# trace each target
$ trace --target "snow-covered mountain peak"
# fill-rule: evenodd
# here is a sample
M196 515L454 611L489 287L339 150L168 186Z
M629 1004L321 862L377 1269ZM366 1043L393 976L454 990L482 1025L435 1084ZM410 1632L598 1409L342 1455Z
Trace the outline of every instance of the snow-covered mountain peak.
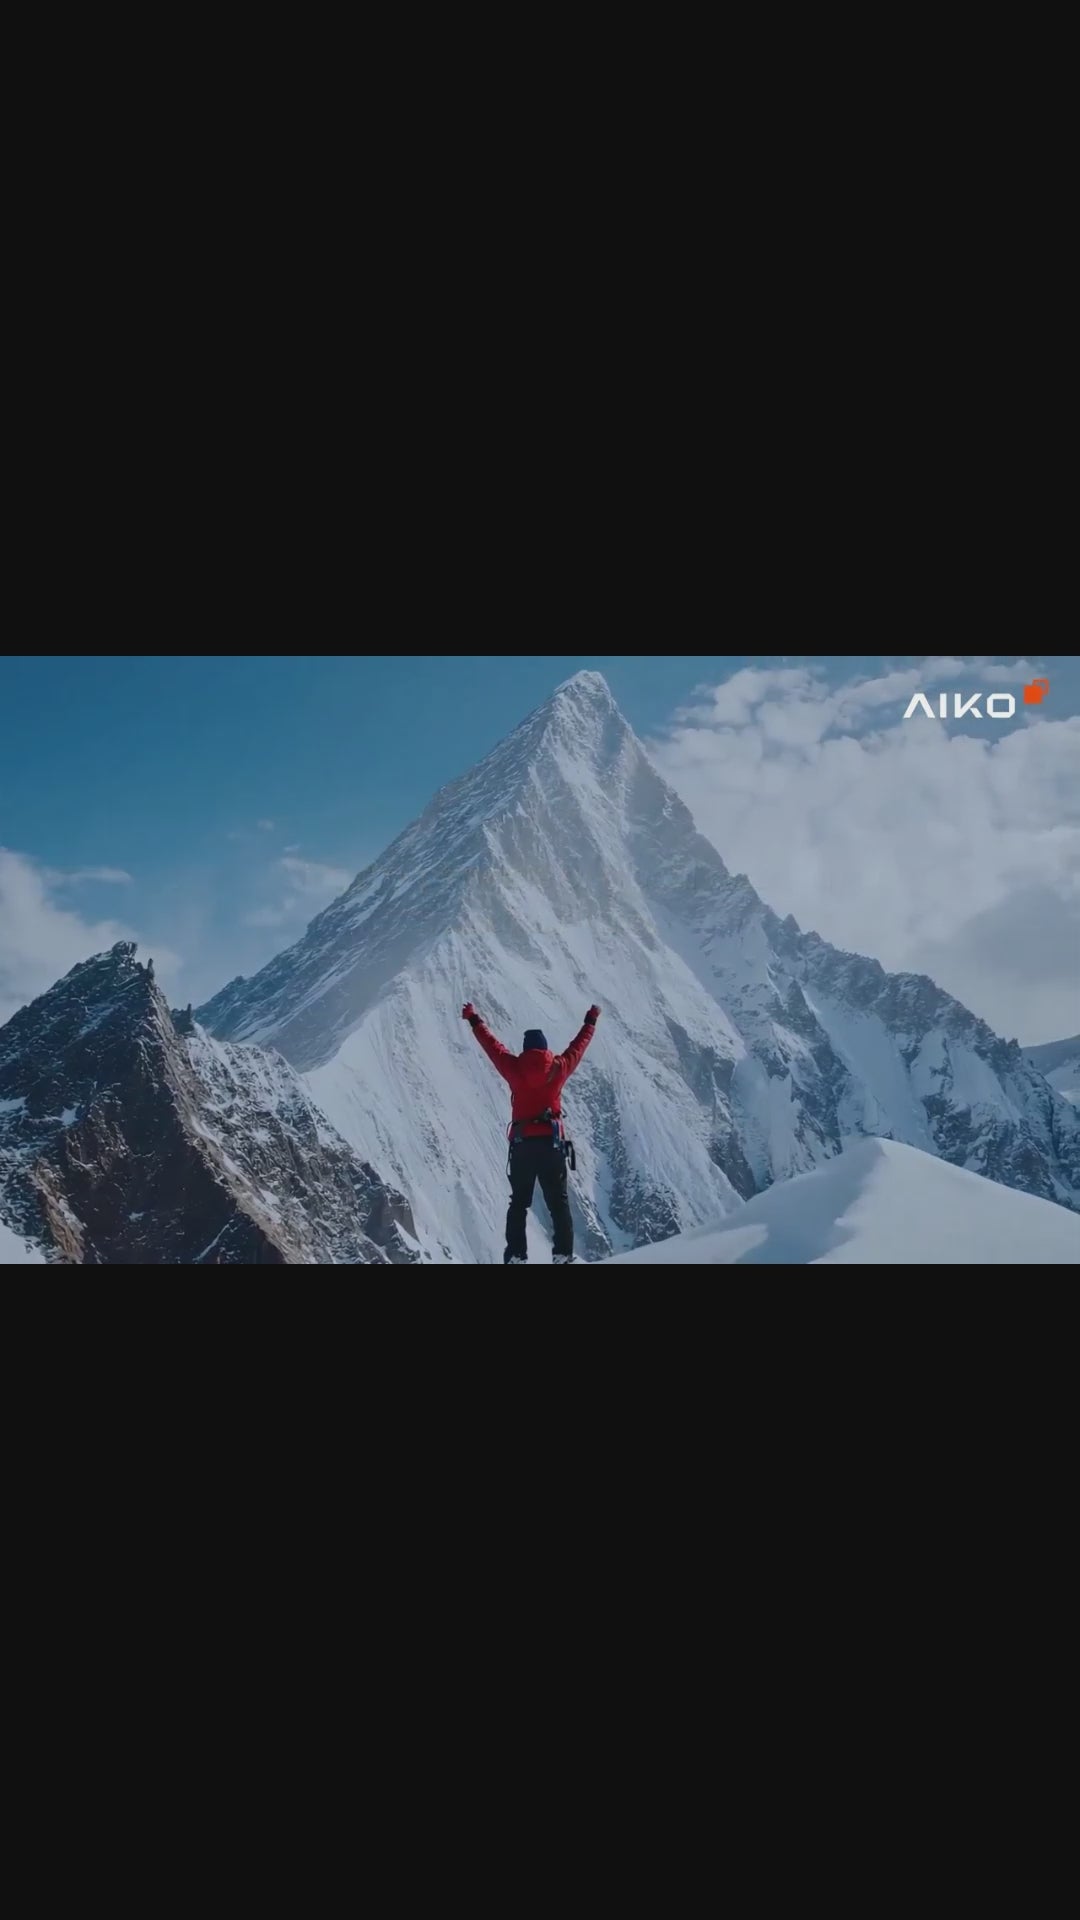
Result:
M616 703L604 675L598 671L585 669L579 671L558 685L552 697L556 700L568 696L583 700L587 699L613 707Z
M600 673L584 672L567 681L470 770L439 790L416 820L391 845L374 865L357 876L342 900L368 899L369 876L392 868L408 870L434 850L441 854L452 841L460 867L470 864L481 850L483 830L518 809L533 788L543 788L553 777L595 779L604 777L634 738Z
M308 928L304 937L250 980L236 979L202 1009L199 1018L222 1037L278 1044L293 1064L310 1071L331 1056L404 963L426 953L455 925L481 931L521 921L521 897L546 900L545 912L578 921L632 883L630 841L651 825L669 837L677 822L684 839L697 840L690 814L657 776L600 674L585 673L570 680L467 773L440 790L418 818ZM712 848L707 855L725 873Z
M116 1037L158 1028L170 1018L154 982L152 961L143 966L137 959L135 942L125 941L76 965L45 994L17 1011L0 1029L0 1080L16 1067L34 1077L37 1107L44 1111L57 1107L60 1092L72 1093L72 1061L89 1061L95 1068Z
M549 726L556 725L568 740L575 736L586 749L597 739L597 730L611 723L624 732L630 730L603 675L595 671L587 670L574 675L557 687L548 702L537 711L546 718Z
M538 717L543 723L543 743L556 746L562 753L581 760L597 771L611 763L634 737L602 674L585 670L562 683L545 706L538 710Z
M535 791L564 784L577 788L584 800L595 786L607 783L618 768L641 750L601 674L583 671L565 682L471 770L439 791L416 823L396 844L414 850L418 840L435 831L443 839L449 834L488 827L519 810Z
M0 1028L0 1218L6 1227L59 1260L86 1264L377 1263L418 1257L407 1202L360 1160L316 1107L305 1085L280 1055L219 1044L183 1015L173 1018L153 978L152 963L138 964L134 943L122 943L78 966Z
M506 1092L459 1018L469 999L510 1046L536 1025L561 1049L594 999L605 1009L597 1037L566 1098L580 1156L574 1195L579 1231L592 1253L655 1238L731 1211L748 1195L832 1157L850 1135L888 1135L1048 1198L1080 1205L1080 1120L1021 1056L927 978L887 974L877 961L842 953L765 907L747 875L733 874L649 759L598 673L576 674L469 772L443 789L419 817L291 947L250 980L234 982L199 1012L203 1025L221 1039L269 1042L307 1076L317 1101L352 1145L411 1197L425 1243L464 1258L490 1258L498 1245L505 1200L502 1142Z

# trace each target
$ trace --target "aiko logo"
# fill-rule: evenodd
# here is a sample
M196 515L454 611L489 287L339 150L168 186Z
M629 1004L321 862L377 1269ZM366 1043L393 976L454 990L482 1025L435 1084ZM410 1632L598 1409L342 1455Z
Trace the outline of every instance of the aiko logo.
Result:
M1015 717L1016 701L1014 695L996 692L988 695L979 693L966 697L958 693L950 694L943 692L938 695L938 711L936 715L927 696L920 692L913 695L903 716L905 721L921 710L927 717L945 720L950 717L949 704L952 699L952 719L967 718L981 720L984 716L979 706L980 699L985 701L985 717L996 720L1006 720ZM1038 705L1049 691L1049 681L1043 678L1034 680L1023 688L1024 704Z

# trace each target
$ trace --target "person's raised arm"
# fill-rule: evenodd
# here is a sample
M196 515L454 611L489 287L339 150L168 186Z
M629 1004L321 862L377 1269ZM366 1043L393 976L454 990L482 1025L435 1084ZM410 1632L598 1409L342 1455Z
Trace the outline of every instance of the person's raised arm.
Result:
M512 1069L516 1062L516 1057L489 1029L470 1003L466 1003L462 1010L462 1016L471 1026L476 1038L496 1069L508 1082L512 1076Z
M565 1051L562 1057L565 1067L567 1077L576 1070L594 1034L596 1022L602 1010L594 1004L588 1010L582 1027Z

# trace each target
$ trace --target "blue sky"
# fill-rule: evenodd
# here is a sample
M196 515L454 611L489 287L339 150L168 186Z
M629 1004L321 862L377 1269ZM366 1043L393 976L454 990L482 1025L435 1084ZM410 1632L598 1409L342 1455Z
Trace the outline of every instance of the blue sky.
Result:
M55 867L111 864L148 882L198 856L219 857L223 835L271 818L282 842L302 842L312 858L348 863L373 856L419 812L438 788L477 762L564 679L584 667L602 670L627 717L640 733L661 725L699 682L720 680L751 657L699 656L602 657L553 655L523 657L294 657L9 659L0 666L3 753L0 799L5 844L29 848Z
M585 666L603 670L632 724L643 732L661 724L700 681L720 678L729 664L724 657L472 656L339 657L314 655L279 658L124 657L12 658L0 665L0 842L55 872L122 870L131 883L84 880L64 888L63 900L92 918L118 916L185 961L183 985L198 1001L236 971L250 972L301 932L306 922L423 809L437 789L476 763L564 679Z
M250 971L300 934L306 921L419 812L440 786L471 766L564 679L581 668L599 668L638 734L657 743L667 770L733 867L749 843L752 879L780 910L807 911L795 866L780 866L739 822L754 809L735 803L726 783L736 744L745 758L758 734L774 786L783 755L815 730L814 701L778 677L807 667L807 656L550 656L498 657L16 657L0 662L0 846L24 862L41 887L37 898L24 874L0 908L28 952L47 911L67 918L56 951L63 958L79 924L91 930L131 927L168 956L178 994L200 1000L236 971ZM1016 731L1080 715L1080 664L1075 657L1028 654L1024 668L1044 667L1053 685L1045 713L1019 712ZM877 682L925 656L818 656L818 692L861 680ZM856 737L887 724L899 750L901 702L890 699L880 709L846 711L839 730ZM785 803L801 818L810 803L810 775L792 759ZM751 687L749 707L727 693L711 705L695 688ZM820 781L830 742L817 731L814 777ZM968 692L979 684L977 671L938 682ZM984 721L977 757L991 761L1005 727L988 744ZM825 806L819 825L825 845L840 823ZM1073 830L1062 809L1047 825ZM693 719L679 722L678 710L697 705ZM29 980L25 954L12 967ZM940 733L979 733L969 725ZM755 669L764 680L735 679ZM781 810L773 830L787 833ZM1070 900L1067 871L1060 898Z

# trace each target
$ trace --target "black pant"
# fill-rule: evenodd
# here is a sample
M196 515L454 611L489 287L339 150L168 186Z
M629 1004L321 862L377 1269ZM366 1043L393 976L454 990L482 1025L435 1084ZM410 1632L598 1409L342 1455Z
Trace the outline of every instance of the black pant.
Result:
M567 1169L565 1155L557 1149L550 1138L539 1137L526 1139L512 1146L510 1152L511 1200L507 1215L505 1263L512 1258L527 1259L526 1223L528 1211L533 1199L535 1184L538 1179L551 1216L553 1231L553 1253L569 1255L573 1250L573 1230L567 1192Z

